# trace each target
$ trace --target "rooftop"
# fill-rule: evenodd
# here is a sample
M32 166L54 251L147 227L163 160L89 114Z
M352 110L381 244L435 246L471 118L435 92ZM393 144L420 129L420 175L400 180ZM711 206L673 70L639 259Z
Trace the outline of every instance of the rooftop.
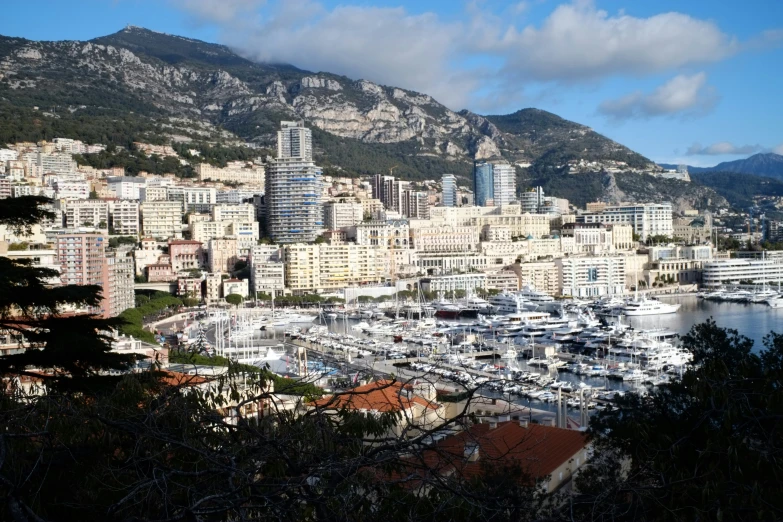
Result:
M380 380L353 389L343 394L337 394L314 402L315 405L321 407L329 406L338 409L344 408L348 409L374 411L386 413L411 409L414 404L427 408L433 409L437 408L437 404L412 394L408 395L407 391L409 387L400 382L391 380Z

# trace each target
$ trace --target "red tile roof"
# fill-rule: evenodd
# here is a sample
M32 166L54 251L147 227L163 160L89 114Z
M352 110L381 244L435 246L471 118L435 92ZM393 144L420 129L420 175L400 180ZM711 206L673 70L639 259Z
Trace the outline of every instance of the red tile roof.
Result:
M518 421L500 422L493 429L489 423L477 424L464 431L440 441L431 449L425 450L425 462L430 471L437 472L441 474L453 472L468 477L483 473L482 462L490 461L506 464L518 464L532 479L539 479L549 475L587 445L587 436L584 432L535 424L522 427ZM465 446L474 444L478 445L479 455L477 461L468 461L465 457Z
M389 380L379 380L343 393L315 401L315 405L319 407L328 407L336 409L347 408L347 409L383 412L392 412L410 409L414 403L425 408L436 409L438 405L423 398L413 395L409 398L402 388L408 388L401 382Z

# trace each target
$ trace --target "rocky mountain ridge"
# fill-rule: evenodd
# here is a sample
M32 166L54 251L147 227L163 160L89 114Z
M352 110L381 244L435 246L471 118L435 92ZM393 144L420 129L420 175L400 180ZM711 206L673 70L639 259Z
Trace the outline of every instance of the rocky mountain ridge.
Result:
M595 172L609 167L641 172L659 169L653 162L584 126L537 109L524 109L509 115L483 116L466 111L454 112L428 95L322 72L312 73L290 65L255 63L222 46L130 26L117 33L89 41L39 42L0 36L0 98L14 106L74 113L87 109L135 114L168 121L203 123L224 128L245 141L264 146L272 145L280 119L302 119L312 126L320 161L326 166L356 174L383 172L398 164L397 176L432 179L447 171L467 179L473 160L503 158L536 175L558 175L588 163Z

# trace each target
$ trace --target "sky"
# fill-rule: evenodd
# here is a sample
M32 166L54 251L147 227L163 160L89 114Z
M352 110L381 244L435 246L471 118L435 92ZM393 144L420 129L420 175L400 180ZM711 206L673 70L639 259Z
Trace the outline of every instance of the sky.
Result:
M468 109L481 114L507 114L528 106L543 109L590 127L656 161L706 166L763 152L783 153L783 72L783 1L779 0L428 0L76 0L39 0L35 2L17 2L0 17L0 34L38 40L85 40L116 32L128 24L231 46L242 55L260 61L288 63L307 70L329 72L427 93L454 110Z

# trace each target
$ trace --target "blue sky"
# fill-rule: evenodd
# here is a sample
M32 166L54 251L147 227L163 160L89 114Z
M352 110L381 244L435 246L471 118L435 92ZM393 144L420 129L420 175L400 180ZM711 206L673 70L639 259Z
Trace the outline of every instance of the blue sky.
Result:
M36 2L17 2L0 17L0 34L45 40L88 39L118 31L126 24L226 44L255 59L290 63L306 69L331 72L426 92L455 110L466 108L485 114L503 114L525 107L538 107L584 124L657 161L709 165L763 151L783 152L783 73L783 2L776 0L660 0L656 1L578 0L465 1L359 0L85 0L70 2L40 0Z

